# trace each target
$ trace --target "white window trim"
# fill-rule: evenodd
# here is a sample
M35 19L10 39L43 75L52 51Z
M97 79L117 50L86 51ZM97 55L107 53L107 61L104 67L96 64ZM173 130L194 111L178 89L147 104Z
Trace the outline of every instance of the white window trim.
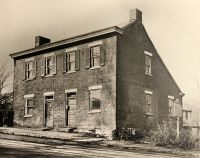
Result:
M152 53L145 51L144 50L144 54L152 57L154 55Z
M102 89L102 85L98 85L94 86L91 86L87 89L91 90Z
M152 95L154 93L152 91L146 90L145 89L145 94L149 94Z
M53 95L54 97L54 91L50 92L46 92L42 94L45 96L52 96Z
M32 117L34 115L30 114L27 114L27 100L29 99L33 99L34 98L34 94L30 94L28 95L24 95L25 103L25 112L24 117Z
M32 58L29 58L25 59L25 62L30 62L35 60L33 56Z
M76 93L77 91L77 89L69 89L65 90L65 93Z
M50 54L45 54L44 57L47 58L45 57L50 57L55 55L55 53L48 53Z
M24 99L30 98L34 98L34 94L27 94L29 95L24 95Z
M102 45L102 41L94 41L96 42L89 43L88 46L91 47L99 45Z
M168 94L168 99L174 99L174 96L169 96Z
M69 52L78 50L78 48L76 47L70 47L72 48L68 48L64 51L66 52Z
M101 111L101 109L94 109L96 110L92 110L87 113L89 114L96 113L100 113Z

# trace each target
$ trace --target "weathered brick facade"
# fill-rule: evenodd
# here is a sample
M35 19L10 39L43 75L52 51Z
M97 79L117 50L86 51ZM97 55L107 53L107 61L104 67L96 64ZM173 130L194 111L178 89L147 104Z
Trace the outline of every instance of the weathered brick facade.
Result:
M66 127L66 119L65 108L66 104L65 97L65 91L71 89L76 89L76 127L81 131L93 129L101 133L110 133L118 127L128 127L140 129L148 129L156 126L158 122L173 120L176 118L169 117L168 108L168 95L174 96L182 102L182 94L180 90L166 68L149 38L140 19L136 19L123 26L117 26L90 33L55 43L51 43L25 51L17 53L11 55L14 59L15 64L14 69L14 120L15 124L25 127L44 127L44 93L49 92L54 92L53 111L53 125L55 129ZM86 63L86 52L90 43L101 40L105 57L105 65L95 69L88 69ZM65 50L72 47L76 47L80 52L79 70L72 73L63 72L63 61ZM89 112L89 92L88 87L97 85L101 85L101 112ZM56 74L50 77L41 77L42 61L45 55L53 52L56 56ZM36 77L31 80L24 80L24 69L25 59L34 57L36 64ZM24 96L29 94L34 94L34 105L32 117L24 117L25 109L25 101ZM145 90L150 90L153 92L152 99L152 104L153 108L152 115L147 115L144 110L145 100ZM146 75L144 67L145 63L144 51L152 52L152 76ZM137 14L137 18L142 18Z

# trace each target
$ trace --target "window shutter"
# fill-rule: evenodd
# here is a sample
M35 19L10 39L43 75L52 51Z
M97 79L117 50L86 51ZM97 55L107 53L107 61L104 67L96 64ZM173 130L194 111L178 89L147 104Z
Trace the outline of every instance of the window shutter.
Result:
M32 78L36 78L36 60L33 60L32 63Z
M77 72L80 68L80 50L77 50L75 53L75 69Z
M105 49L103 45L100 45L100 65L103 66L105 65Z
M87 48L86 51L86 68L90 68L90 48Z
M56 55L53 55L52 58L52 74L56 74Z
M26 62L24 62L23 65L23 72L24 70L23 80L26 80Z
M41 65L41 75L42 77L45 76L45 58L42 58Z
M67 53L64 53L63 56L63 72L66 72L67 70Z

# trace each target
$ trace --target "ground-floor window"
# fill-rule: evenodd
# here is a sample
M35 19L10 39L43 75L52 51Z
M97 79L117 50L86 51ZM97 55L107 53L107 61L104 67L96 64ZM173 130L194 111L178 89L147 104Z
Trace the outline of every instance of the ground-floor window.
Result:
M100 110L101 108L101 86L93 86L95 87L91 87L89 88L90 92L89 90L90 94L90 108L89 106L90 111L95 110Z
M25 102L25 112L24 116L27 117L31 117L33 115L34 101L34 95L28 95L24 96L24 97L26 101Z

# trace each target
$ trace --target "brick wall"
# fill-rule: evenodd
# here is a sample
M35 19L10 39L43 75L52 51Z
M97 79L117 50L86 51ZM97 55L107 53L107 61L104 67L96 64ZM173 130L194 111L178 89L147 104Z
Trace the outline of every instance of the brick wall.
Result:
M14 95L14 112L15 110L14 120L15 124L27 127L43 127L44 111L44 98L43 93L48 92L54 91L55 95L54 96L53 112L54 116L54 128L65 127L65 90L77 88L77 112L76 117L77 127L81 129L88 129L99 128L103 131L111 131L115 128L116 124L115 120L116 90L116 36L112 36L110 37L102 37L95 40L102 40L103 44L105 47L106 56L105 59L105 65L100 68L96 69L86 69L86 48L88 48L88 43L93 41L84 41L78 45L73 46L77 46L80 51L80 70L76 72L72 73L63 73L63 55L65 51L69 46L65 46L64 48L47 52L50 53L55 53L57 57L57 72L55 76L49 77L41 77L41 61L44 55L42 52L38 53L35 57L37 64L37 78L29 81L23 81L24 71L23 66L25 59L23 58L15 60L15 64ZM88 87L97 85L102 85L101 98L101 113L97 113L89 114L89 94ZM34 106L33 117L25 118L24 115L25 100L23 97L27 94L34 94Z
M141 129L147 129L151 128L156 127L158 122L162 122L163 120L168 121L175 123L175 118L169 117L168 108L168 95L171 95L177 98L177 96L182 103L182 99L179 95L180 91L176 84L170 76L160 59L142 24L140 23L135 23L125 29L123 36L118 36L117 73L117 127L129 127ZM145 110L144 112L145 106L145 90L149 90L153 92L152 99L153 115L146 115ZM152 76L145 75L145 58L144 51L147 51L153 54L152 59Z

